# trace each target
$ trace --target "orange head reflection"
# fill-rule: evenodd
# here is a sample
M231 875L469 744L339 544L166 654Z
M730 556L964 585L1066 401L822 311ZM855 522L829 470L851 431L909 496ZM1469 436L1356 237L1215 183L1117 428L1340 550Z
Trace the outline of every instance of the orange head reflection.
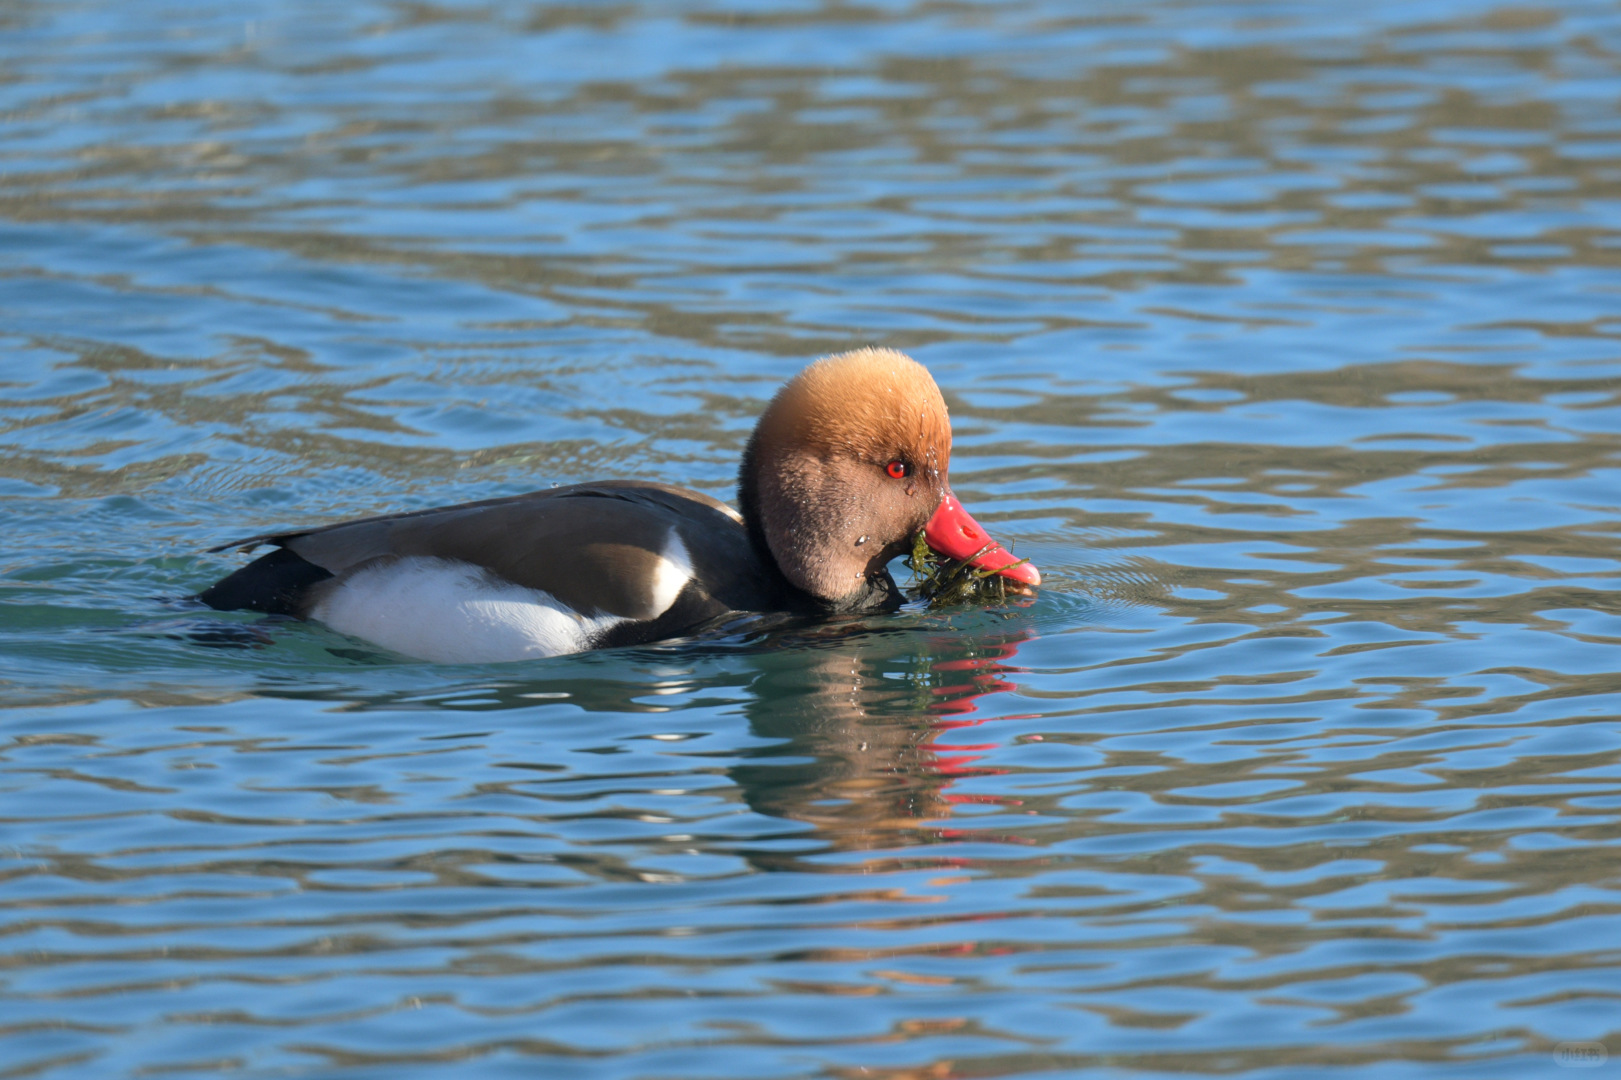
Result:
M762 758L785 757L785 763L737 766L732 771L750 805L760 812L809 823L836 850L867 850L909 846L955 834L944 822L961 803L1016 803L1003 796L952 791L961 780L1003 772L977 763L994 744L939 740L945 733L986 722L987 698L1013 689L1018 646L1033 635L1026 627L992 635L916 635L825 630L793 650L793 664L772 665L755 683L756 698L747 708L755 734L784 741L761 753Z

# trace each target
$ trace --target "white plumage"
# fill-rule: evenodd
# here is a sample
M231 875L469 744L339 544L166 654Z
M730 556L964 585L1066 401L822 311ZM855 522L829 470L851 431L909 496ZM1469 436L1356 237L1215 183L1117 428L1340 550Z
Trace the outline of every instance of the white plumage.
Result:
M311 617L339 632L365 640L402 655L437 663L484 663L548 657L591 649L607 629L629 620L615 615L585 616L545 592L508 582L469 562L415 555L363 567L332 587L310 612ZM694 574L689 552L678 534L672 529L656 564L651 586L652 618L669 609Z

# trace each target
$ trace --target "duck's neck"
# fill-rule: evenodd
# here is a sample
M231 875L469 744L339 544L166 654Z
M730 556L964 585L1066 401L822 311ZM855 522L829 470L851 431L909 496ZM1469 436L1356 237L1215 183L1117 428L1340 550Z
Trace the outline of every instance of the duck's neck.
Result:
M741 459L737 490L737 504L751 542L759 556L770 565L776 566L761 522L759 492L756 463L758 455L758 436L751 436L745 448Z

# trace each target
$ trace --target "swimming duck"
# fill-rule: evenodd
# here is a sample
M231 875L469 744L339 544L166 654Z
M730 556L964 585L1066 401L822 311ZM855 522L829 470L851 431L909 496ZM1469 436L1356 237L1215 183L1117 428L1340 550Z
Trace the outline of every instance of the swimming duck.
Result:
M735 612L847 612L894 609L903 599L886 566L923 530L930 548L1030 587L1040 583L1040 573L995 544L954 498L947 480L952 438L945 404L928 370L896 350L869 348L818 359L781 388L760 417L741 459L737 509L699 492L648 481L605 480L471 503L370 517L310 529L258 534L210 550L276 548L203 591L198 599L219 610L249 610L308 619L406 656L438 663L509 661L648 642L688 634Z

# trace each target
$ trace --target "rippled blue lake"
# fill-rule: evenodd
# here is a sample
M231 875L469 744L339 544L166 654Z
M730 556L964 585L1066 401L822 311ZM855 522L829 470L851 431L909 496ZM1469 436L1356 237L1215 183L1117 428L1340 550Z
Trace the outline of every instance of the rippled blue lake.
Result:
M959 1080L996 1077L1510 1078L1614 1075L1621 1066L1621 9L1610 2L1045 0L628 0L622 3L0 0L0 1077L531 1077L630 1080ZM869 343L905 349L933 370L953 410L956 492L1047 579L1033 603L901 613L535 662L471 667L412 663L313 625L204 611L186 598L243 561L204 550L243 534L619 476L683 484L729 499L743 439L774 388L811 358Z

